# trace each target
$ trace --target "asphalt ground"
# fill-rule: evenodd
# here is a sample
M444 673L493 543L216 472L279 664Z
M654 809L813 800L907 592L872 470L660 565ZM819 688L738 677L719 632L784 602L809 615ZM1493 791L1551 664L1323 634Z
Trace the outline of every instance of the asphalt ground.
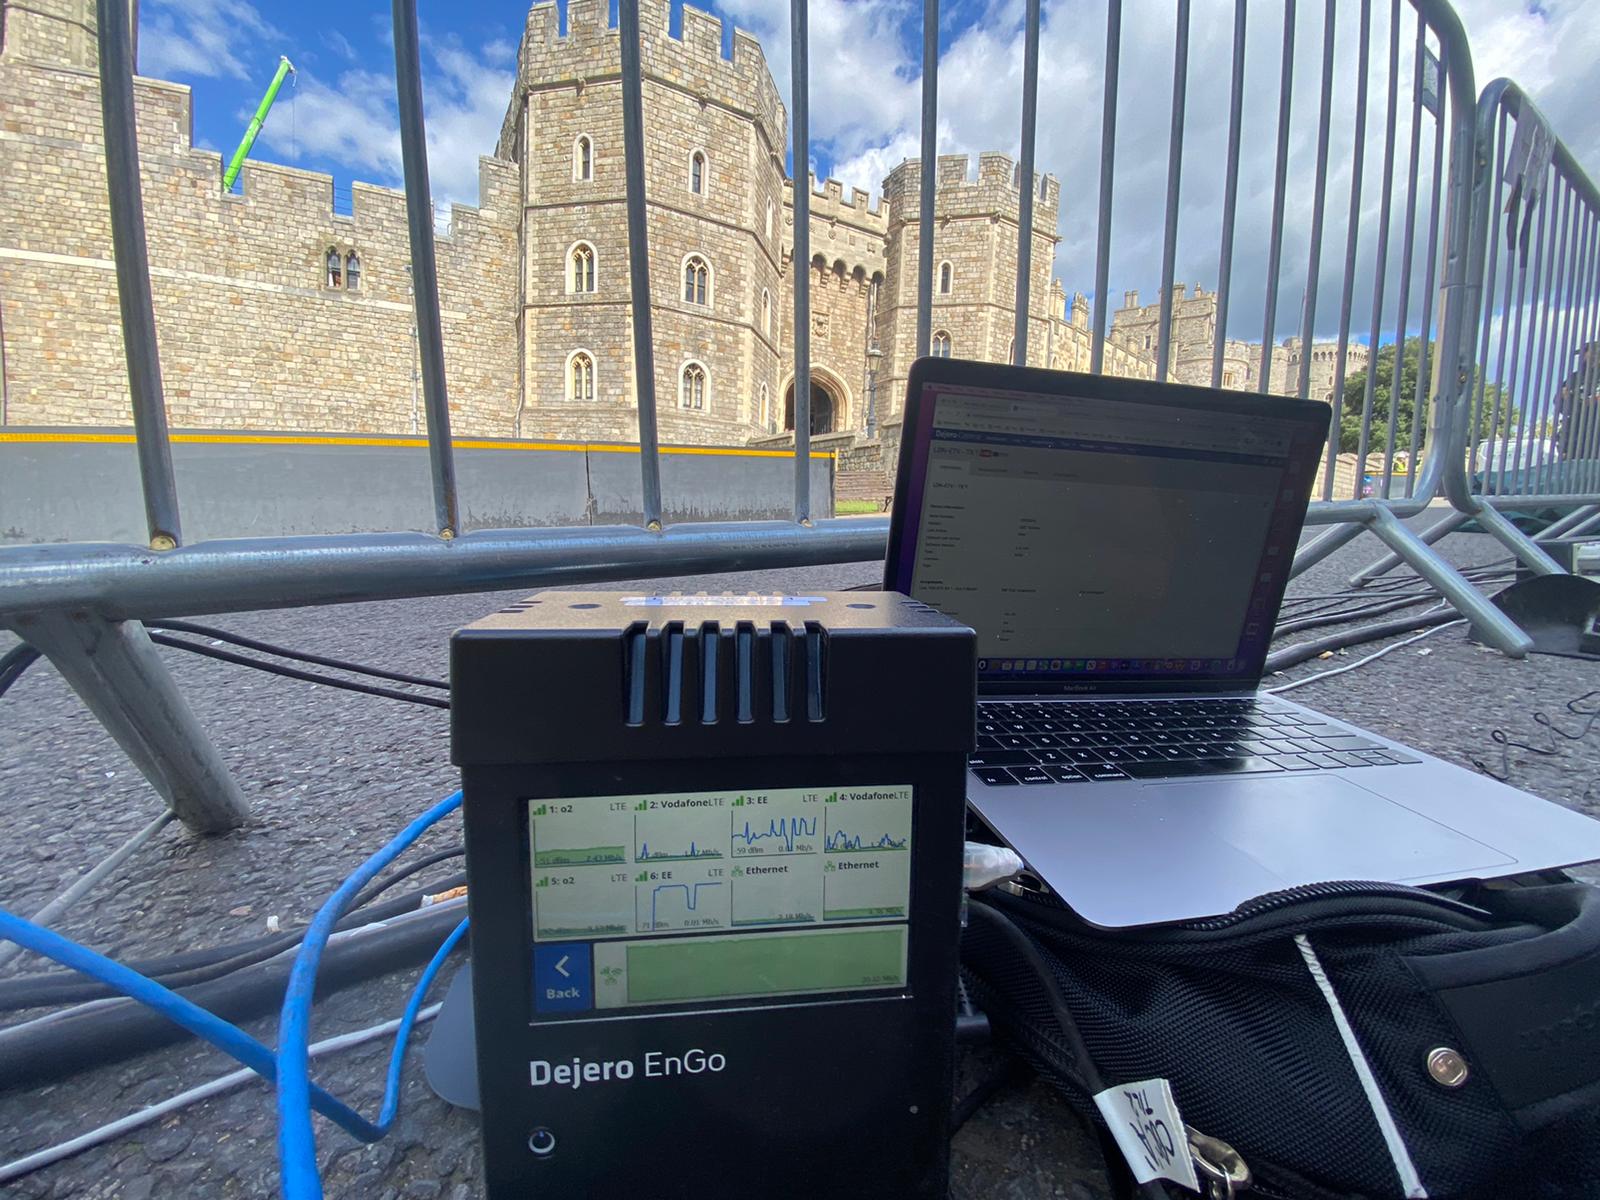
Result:
M176 678L240 782L254 815L246 829L205 839L170 825L94 894L55 924L60 931L116 957L143 957L262 936L271 917L286 930L301 926L346 874L457 780L448 759L446 713L278 678L174 651L163 651ZM1295 690L1294 699L1474 769L1474 759L1536 794L1600 816L1600 727L1573 741L1554 736L1534 719L1541 712L1571 734L1585 725L1563 705L1600 687L1595 663L1540 656L1517 662L1477 646L1456 625L1362 667ZM5 905L13 912L33 912L161 811L157 797L47 663L40 663L0 701L0 795L7 817L0 852ZM16 1181L3 1194L27 1198L254 1197L276 1195L275 1118L269 1089L250 1084ZM1026 1078L1003 1087L954 1139L953 1197L1101 1197L1108 1194L1097 1148L1047 1086ZM468 1200L480 1193L476 1121L432 1096L415 1053L407 1073L401 1118L387 1140L365 1148L319 1119L319 1142L328 1196L365 1200ZM237 614L211 622L235 632L394 669L443 677L449 632L525 592ZM8 1161L233 1070L231 1059L193 1042L77 1073L45 1087L0 1087L0 1160ZM314 1037L362 1028L398 1015L417 971L409 971L342 991L317 1004ZM652 582L654 590L808 590L875 585L874 564ZM381 1040L319 1062L317 1077L334 1092L375 1113L389 1045ZM1379 552L1375 540L1365 537L1294 582L1292 597L1339 593L1349 573ZM1479 535L1455 534L1440 547L1458 566L1475 567L1505 558L1500 546ZM960 1092L1006 1065L1004 1052L986 1045L962 1051ZM1272 686L1350 662L1388 642L1302 665L1265 683ZM460 837L449 821L416 851L447 847ZM420 883L446 877L459 864L444 863L417 876ZM247 1028L270 1043L276 1021L262 1018ZM41 970L26 956L0 975ZM1495 744L1493 729L1536 750Z

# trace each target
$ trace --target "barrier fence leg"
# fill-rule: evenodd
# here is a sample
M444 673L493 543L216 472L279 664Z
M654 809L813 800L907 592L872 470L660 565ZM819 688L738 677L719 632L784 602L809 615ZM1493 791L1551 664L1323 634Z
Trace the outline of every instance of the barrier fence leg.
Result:
M1456 569L1437 554L1414 532L1385 508L1379 508L1372 517L1371 528L1403 561L1424 578L1463 616L1469 619L1482 640L1512 657L1524 658L1532 647L1532 639L1513 622Z
M1565 536L1573 537L1585 535L1600 526L1600 509L1596 509L1593 514L1587 517L1582 521L1565 531Z
M1402 558L1391 551L1352 575L1347 582L1353 587L1360 587L1385 574L1401 564ZM1431 545L1446 535L1460 528L1471 518L1467 514L1452 510L1450 514L1418 534L1418 539L1426 545Z
M1570 535L1574 529L1585 528L1600 517L1600 506L1589 505L1577 508L1535 535L1533 541L1540 542Z
M1364 526L1360 519L1333 525L1299 548L1296 553L1290 575L1294 578L1339 550L1362 533Z
M180 692L141 623L134 621L113 621L82 613L33 615L17 619L12 630L46 656L184 824L198 833L220 833L243 824L249 815L245 797Z
M1512 522L1496 509L1485 502L1473 516L1483 530L1492 535L1503 544L1526 566L1537 575L1561 574L1565 573L1559 564L1529 537L1521 532ZM1537 504L1537 497L1529 496L1530 506Z

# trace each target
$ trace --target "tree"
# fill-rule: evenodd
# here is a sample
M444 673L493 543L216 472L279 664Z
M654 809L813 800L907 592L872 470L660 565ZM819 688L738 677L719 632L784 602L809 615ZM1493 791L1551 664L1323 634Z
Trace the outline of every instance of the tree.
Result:
M1396 345L1391 343L1378 349L1375 367L1376 372L1369 443L1369 451L1381 455L1387 443L1391 411ZM1404 344L1405 353L1401 362L1400 403L1395 436L1395 447L1409 450L1420 368L1421 342L1420 337L1409 337ZM1367 370L1362 370L1346 377L1339 418L1340 452L1353 453L1359 449L1362 413L1367 383ZM1424 406L1422 436L1419 445L1424 441L1427 430L1426 407Z
M1386 447L1390 421L1396 345L1391 343L1380 347L1376 357L1376 370L1368 453L1380 460ZM1422 350L1422 338L1414 336L1405 339L1400 378L1400 403L1395 432L1396 451L1410 451L1413 421L1417 413L1416 398ZM1363 408L1367 382L1367 371L1363 370L1346 377L1339 419L1339 448L1341 453L1354 453L1359 450ZM1491 436L1492 413L1499 408L1498 430L1503 437L1508 424L1514 428L1519 415L1515 409L1508 410L1500 395L1499 384L1490 384L1484 390L1473 443ZM1424 398L1420 415L1422 425L1418 438L1419 451L1427 445L1429 398ZM1477 390L1475 385L1466 392L1468 397L1476 397ZM1430 374L1429 389L1434 385Z

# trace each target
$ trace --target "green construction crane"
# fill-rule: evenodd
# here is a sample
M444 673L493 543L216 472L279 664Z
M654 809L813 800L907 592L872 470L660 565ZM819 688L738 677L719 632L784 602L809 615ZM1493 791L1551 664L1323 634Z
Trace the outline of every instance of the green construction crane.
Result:
M286 77L295 70L287 56L280 56L280 61L275 75L260 103L225 171L223 178L223 188L225 192L231 190L244 162L256 139Z

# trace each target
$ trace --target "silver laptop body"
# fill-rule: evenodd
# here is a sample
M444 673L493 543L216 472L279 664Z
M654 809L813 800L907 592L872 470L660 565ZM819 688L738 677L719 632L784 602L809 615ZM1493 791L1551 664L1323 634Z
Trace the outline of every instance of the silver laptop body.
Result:
M1260 690L1261 674L1328 428L1327 405L1208 389L927 358L910 373L885 583L972 625L979 634L978 749L972 758L968 800L979 816L1074 910L1095 925L1119 928L1218 916L1265 892L1322 881L1365 879L1422 885L1509 876L1600 859L1599 822Z

